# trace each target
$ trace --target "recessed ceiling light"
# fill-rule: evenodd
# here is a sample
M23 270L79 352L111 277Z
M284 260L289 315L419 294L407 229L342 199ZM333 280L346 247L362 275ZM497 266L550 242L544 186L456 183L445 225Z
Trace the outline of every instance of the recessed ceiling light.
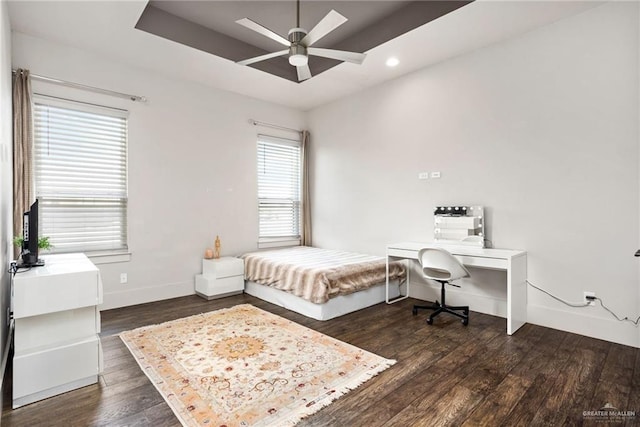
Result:
M386 64L389 67L394 67L398 65L399 63L399 62L398 58L394 57L391 57L387 59Z

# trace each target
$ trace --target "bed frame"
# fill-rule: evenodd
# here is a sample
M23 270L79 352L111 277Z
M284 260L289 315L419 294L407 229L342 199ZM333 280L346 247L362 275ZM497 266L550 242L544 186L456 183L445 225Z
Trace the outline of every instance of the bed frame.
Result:
M377 284L365 290L346 295L342 295L332 298L324 304L316 304L284 291L250 281L245 280L245 293L311 318L318 320L327 320L347 314L385 301L385 282ZM389 286L389 297L392 298L399 296L399 286ZM399 285L398 280L393 280L390 284Z

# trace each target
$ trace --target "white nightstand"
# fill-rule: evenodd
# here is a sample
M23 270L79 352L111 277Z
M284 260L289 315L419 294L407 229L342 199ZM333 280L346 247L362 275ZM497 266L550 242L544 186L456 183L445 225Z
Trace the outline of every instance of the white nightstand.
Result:
M241 258L227 257L222 257L218 259L203 259L202 264L202 274L196 275L195 280L195 288L196 294L208 300L225 297L236 294L242 293L244 289L244 262Z

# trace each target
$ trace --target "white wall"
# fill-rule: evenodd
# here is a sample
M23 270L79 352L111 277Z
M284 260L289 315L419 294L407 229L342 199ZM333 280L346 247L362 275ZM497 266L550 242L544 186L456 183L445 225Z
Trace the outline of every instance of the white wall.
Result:
M517 38L475 51L311 111L308 117L313 153L313 241L319 246L383 254L387 243L406 240L428 241L433 237L432 208L442 204L479 204L487 207L488 235L496 247L528 250L528 280L567 300L581 302L584 290L593 291L620 315L638 316L638 261L632 255L639 246L639 211L638 4L630 2L614 2L550 24ZM638 346L637 328L616 322L601 308L572 309L530 288L528 294L529 322ZM458 297L479 310L504 314L504 275L479 271ZM419 181L416 174L423 171L441 171L442 179ZM420 285L414 295L434 300L436 290Z
M241 96L167 78L73 48L18 33L13 34L13 66L28 68L35 73L149 97L148 105L44 84L33 84L36 91L130 110L129 219L131 262L100 265L105 285L105 309L193 293L193 275L199 272L202 251L220 234L225 255L256 248L255 128L246 124L249 117L299 128L308 120L312 133L314 242L320 246L383 254L386 243L403 240L429 240L432 235L432 208L438 204L458 203L481 204L488 208L488 235L496 247L521 248L529 252L529 280L566 299L581 302L583 290L595 291L616 313L631 316L639 312L638 261L630 255L640 246L638 62L638 11L635 3L615 2L557 22L514 39L473 52L344 99L306 114ZM616 322L600 308L571 309L535 291L529 290L529 321L636 346L640 340L637 328ZM468 300L475 309L504 314L504 291L499 273L474 271L474 278L456 298ZM441 171L441 180L417 181L418 171ZM419 287L414 295L434 299L433 288ZM121 271L129 274L129 284L119 285Z
M10 262L13 257L11 242L12 238L12 145L12 88L11 65L11 35L8 10L6 0L0 0L0 7L0 357L4 354L8 328L5 313L9 305L10 291L10 276L7 272ZM0 407L2 404L2 397L0 397Z
M201 259L206 247L212 247L217 234L222 240L222 255L236 254L257 248L256 136L259 130L271 135L276 132L257 128L247 123L250 118L297 128L303 125L303 113L246 97L185 82L168 79L154 73L132 68L106 58L52 42L14 32L13 39L13 66L30 69L32 73L143 96L150 100L144 104L43 83L33 82L34 91L129 110L129 232L130 262L100 265L104 286L104 308L123 306L194 293L193 285L194 275L201 272ZM121 272L128 273L128 284L119 284Z

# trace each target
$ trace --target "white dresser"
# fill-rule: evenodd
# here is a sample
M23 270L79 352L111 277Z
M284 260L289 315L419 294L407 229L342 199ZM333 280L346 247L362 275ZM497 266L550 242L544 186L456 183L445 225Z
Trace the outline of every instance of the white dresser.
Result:
M102 353L99 340L100 320L98 305L102 303L102 286L98 268L83 254L44 255L45 266L17 273L13 278L12 291L12 304L15 323L13 369L13 409L27 404L97 382L102 368Z
M196 275L195 282L195 290L198 295L206 299L211 299L220 298L235 294L242 293L244 289L244 263L243 259L232 257L222 257L218 259L203 259L202 264L202 268L203 274Z

